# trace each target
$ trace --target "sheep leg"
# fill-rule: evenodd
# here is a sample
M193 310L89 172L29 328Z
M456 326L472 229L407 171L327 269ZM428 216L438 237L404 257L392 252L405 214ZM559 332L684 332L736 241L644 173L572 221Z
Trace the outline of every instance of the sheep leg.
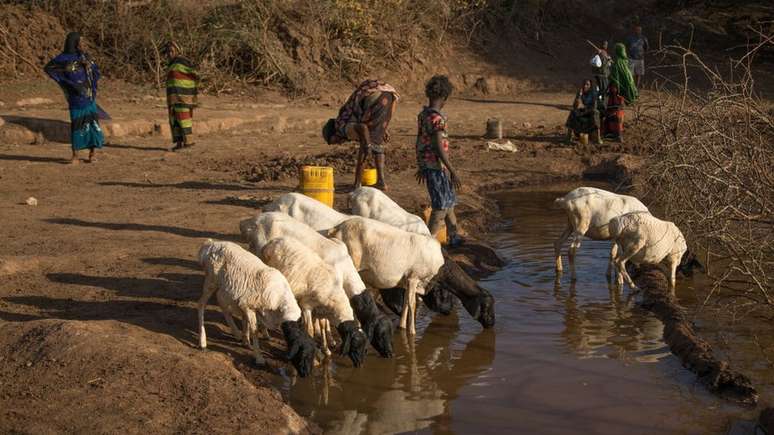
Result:
M416 320L417 291L418 284L417 281L412 279L413 280L409 280L409 289L408 300L407 302L410 307L409 322L408 329L409 335L416 335L416 327L415 329Z
M199 334L199 344L201 349L206 349L207 345L206 333L204 326L204 311L211 296L217 291L217 287L211 274L207 273L206 272L204 280L202 294L198 302L198 312Z
M314 337L314 327L313 323L311 310L305 309L303 309L302 314L303 322L304 320L304 325L310 337Z
M407 329L408 313L410 306L409 300L410 294L410 290L408 287L405 291L406 296L404 299L404 303L401 310L401 314L400 318L399 327L401 329Z
M590 210L581 210L576 218L577 219L571 219L571 226L575 229L572 233L573 240L570 245L568 252L568 258L571 269L571 279L576 280L575 258L578 248L580 247L582 238L589 229L591 222Z
M615 266L615 260L617 256L618 250L618 246L615 240L612 244L610 252L610 256L609 260L608 267L606 274L607 281L610 282L614 272Z
M555 256L556 272L561 273L563 270L561 255L561 248L565 242L572 232L572 228L568 226L562 233L558 239L554 243L554 252Z
M257 335L257 321L255 313L251 310L244 309L243 312L245 338L252 350L253 350L255 362L258 365L264 365L266 360L262 357L259 342Z
M675 296L676 280L676 274L677 268L680 262L680 257L670 256L668 261L669 273L669 277L668 275L670 286L671 295Z
M334 336L332 332L330 321L329 319L325 319L325 331L324 331L327 336L327 340L330 347L336 347L337 344Z
M237 327L234 321L232 313L231 308L224 298L222 292L217 292L216 295L217 301L226 320L228 324L231 329L233 337L237 340L239 340L239 337L243 335L240 328ZM245 343L246 345L249 343Z
M628 251L629 255L623 254L618 257L617 263L618 271L618 278L617 280L619 289L622 289L624 281L625 280L632 290L638 290L637 286L633 282L633 281L626 270L626 262L632 257L640 250L645 247L645 242L640 242L629 250Z
M326 330L327 319L321 318L315 320L315 333L320 337L322 350L326 358L329 358L332 354L328 345Z

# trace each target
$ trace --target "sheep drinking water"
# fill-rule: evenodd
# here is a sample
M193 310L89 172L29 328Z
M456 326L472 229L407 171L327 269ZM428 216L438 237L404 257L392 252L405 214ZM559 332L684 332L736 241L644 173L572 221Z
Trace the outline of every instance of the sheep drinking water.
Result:
M240 222L240 229L243 239L250 244L250 249L258 255L268 242L275 238L290 237L301 241L307 247L316 253L327 263L335 269L340 278L345 292L355 313L371 343L381 356L388 358L392 356L392 339L393 327L391 321L380 311L353 263L346 246L341 241L324 237L312 228L286 214L277 212L266 212Z
M208 239L201 247L198 254L199 262L205 272L202 295L198 302L198 315L200 346L203 350L207 345L204 323L204 311L211 296L217 292L218 302L232 329L236 329L230 314L236 311L242 315L243 323L243 342L252 347L257 364L263 363L257 338L257 325L256 312L264 326L272 328L281 327L289 350L288 357L302 377L307 376L311 371L316 351L315 343L300 326L301 310L285 277L277 270L267 266L257 257L234 243Z
M347 247L354 264L367 284L378 289L386 289L398 287L406 289L406 298L402 308L400 328L408 328L409 334L415 334L416 296L421 295L440 287L447 289L461 300L467 311L485 327L493 327L495 319L493 299L489 292L479 286L458 267L452 260L445 258L438 241L430 237L408 232L374 220L360 217L354 217L341 223L328 232L329 237L343 241Z
M307 328L312 327L312 314L332 320L342 338L341 354L347 355L356 367L360 366L365 358L367 339L365 334L355 322L353 312L335 269L324 261L302 242L290 237L280 237L270 241L262 248L260 256L268 265L277 269L286 277L303 313Z

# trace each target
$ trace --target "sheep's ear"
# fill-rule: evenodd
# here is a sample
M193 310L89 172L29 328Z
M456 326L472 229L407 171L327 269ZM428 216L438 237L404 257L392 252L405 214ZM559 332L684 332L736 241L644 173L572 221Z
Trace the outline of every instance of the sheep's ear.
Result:
M287 357L289 360L293 360L300 350L300 345L299 347L298 341L294 340L292 345L291 346Z
M351 346L352 335L353 334L349 333L344 336L343 338L342 347L341 345L340 354L342 355L346 355L349 353Z

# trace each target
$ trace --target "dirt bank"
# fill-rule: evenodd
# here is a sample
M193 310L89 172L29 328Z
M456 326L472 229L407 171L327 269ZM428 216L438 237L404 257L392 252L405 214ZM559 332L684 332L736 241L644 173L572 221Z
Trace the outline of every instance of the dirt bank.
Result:
M5 433L235 433L316 433L320 430L308 423L282 402L277 390L249 381L234 365L233 359L220 352L202 352L180 344L175 338L151 332L144 328L117 321L31 320L0 325L0 347L3 351L0 375L2 382L0 430Z
M668 281L662 272L656 267L643 267L634 278L636 285L643 290L642 306L655 314L664 324L663 338L673 352L681 361L684 366L694 372L698 378L710 391L729 400L748 405L756 405L758 398L758 393L748 377L732 369L726 361L719 360L715 355L711 346L708 342L697 335L691 322L683 309L668 289Z

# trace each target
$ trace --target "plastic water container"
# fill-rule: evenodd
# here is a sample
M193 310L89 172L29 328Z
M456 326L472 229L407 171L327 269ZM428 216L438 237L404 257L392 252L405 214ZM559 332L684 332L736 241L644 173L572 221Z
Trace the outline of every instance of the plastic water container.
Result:
M299 175L299 190L305 195L315 199L333 208L334 196L334 184L333 167L306 166L302 166Z
M443 227L439 231L436 236L437 240L442 244L446 245L448 240L447 235L447 230L444 222ZM425 224L429 224L429 221L432 210L430 207L426 207L423 212Z
M364 168L362 172L362 185L367 186L374 186L377 182L377 173L376 169L372 168Z

